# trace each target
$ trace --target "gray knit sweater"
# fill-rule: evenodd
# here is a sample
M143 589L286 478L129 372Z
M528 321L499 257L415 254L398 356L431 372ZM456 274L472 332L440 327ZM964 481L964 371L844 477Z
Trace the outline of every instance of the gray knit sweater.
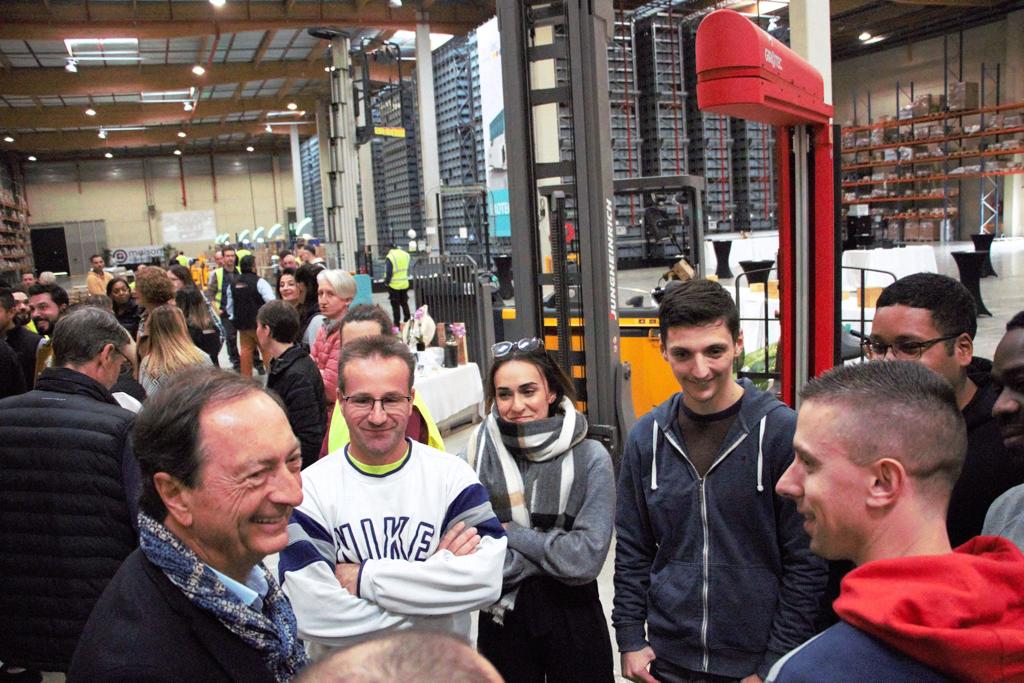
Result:
M1001 536L1012 542L1024 553L1024 484L1011 488L996 499L989 509L985 519L982 535Z

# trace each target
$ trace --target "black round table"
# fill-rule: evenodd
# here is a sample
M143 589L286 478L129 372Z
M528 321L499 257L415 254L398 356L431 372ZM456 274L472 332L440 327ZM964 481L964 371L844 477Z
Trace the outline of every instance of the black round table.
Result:
M993 267L991 261L991 246L995 236L994 234L981 233L977 234L972 234L971 237L976 252L985 252L987 255L981 271L980 277L998 276Z
M752 283L759 283L766 286L770 275L770 271L774 264L774 260L758 260L740 261L739 263L747 277L748 285Z
M716 276L720 279L728 279L733 278L733 274L730 268L729 257L731 252L732 240L712 240L713 247L715 254L717 263L716 268Z
M980 288L981 274L985 261L988 257L988 252L951 251L959 271L961 283L968 289L975 301L978 315L992 316L991 312L987 309L981 297Z

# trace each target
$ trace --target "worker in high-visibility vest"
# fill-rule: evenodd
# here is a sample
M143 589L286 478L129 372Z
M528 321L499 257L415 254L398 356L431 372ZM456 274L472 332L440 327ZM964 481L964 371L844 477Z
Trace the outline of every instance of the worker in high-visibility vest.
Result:
M189 260L187 256L183 252L179 251L175 259L178 264L185 267L189 267Z
M388 288L390 302L392 310L392 318L395 324L399 325L403 322L411 319L408 297L408 290L410 285L409 268L411 258L409 253L393 244L392 244L386 256L385 275L384 283ZM400 313L404 314L404 318L400 318Z

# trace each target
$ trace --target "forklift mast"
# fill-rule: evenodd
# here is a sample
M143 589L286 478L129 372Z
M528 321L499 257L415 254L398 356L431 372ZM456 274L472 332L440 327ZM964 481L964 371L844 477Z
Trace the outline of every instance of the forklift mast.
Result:
M576 382L581 407L586 411L593 435L601 437L615 452L624 428L619 410L622 378L620 355L616 270L615 215L612 178L607 65L607 48L614 29L612 0L497 0L502 60L516 318L510 337L544 337L544 291L552 293L560 364ZM547 116L548 124L565 128L568 143L559 145L559 161L538 161L537 123L551 107L557 105L558 117ZM546 273L541 222L547 223L550 235L550 271Z

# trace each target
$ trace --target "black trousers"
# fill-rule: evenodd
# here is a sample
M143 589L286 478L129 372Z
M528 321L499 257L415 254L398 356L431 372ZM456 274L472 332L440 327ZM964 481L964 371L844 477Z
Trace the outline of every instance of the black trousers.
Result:
M481 612L479 622L478 649L495 667L508 683L614 683L613 657L608 628L595 582L581 586L568 586L548 578L530 579L521 586L514 610L506 615L503 626L496 625L488 614Z
M407 289L401 290L389 289L389 299L392 310L392 317L393 321L396 326L403 322L411 319L408 296L409 290ZM404 313L404 319L400 317L400 313Z
M233 323L227 315L221 317L221 321L224 327L226 340L225 343L230 361L233 368L237 371L240 367L240 359L237 342L237 333Z

